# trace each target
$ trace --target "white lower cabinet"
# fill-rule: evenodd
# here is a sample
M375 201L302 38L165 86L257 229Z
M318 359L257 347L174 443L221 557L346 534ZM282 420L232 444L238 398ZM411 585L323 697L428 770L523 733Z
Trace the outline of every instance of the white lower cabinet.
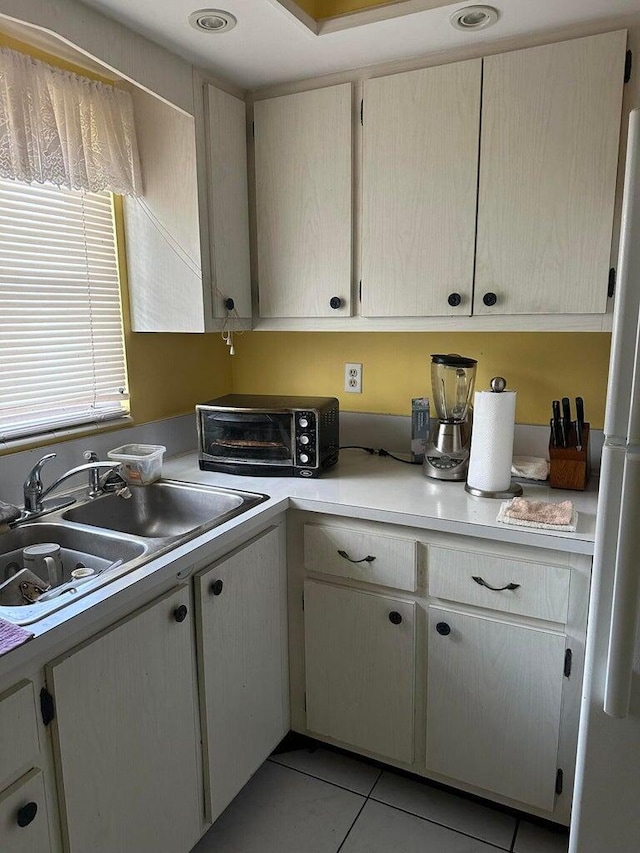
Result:
M385 757L408 763L413 760L414 673L415 667L415 606L413 602L307 580L304 585L304 604L307 726L310 731Z
M428 606L428 657L426 767L431 771L548 811L554 807L566 637L560 632L513 624L495 619Z
M207 784L205 799L210 821L216 819L289 730L289 709L286 595L286 569L282 528L272 528L235 553L198 575L195 580L199 673L203 728L205 777Z
M201 776L198 758L199 742L196 712L196 692L189 587L182 586L138 611L94 639L54 661L46 669L47 683L54 696L56 712L53 729L64 847L68 853L188 853L201 835Z
M41 771L34 768L0 794L0 840L3 853L50 853L51 848L43 777Z
M569 822L575 761L591 564L589 556L360 520L299 512L290 514L289 533L290 663L291 667L292 729L380 759L406 770L563 824Z

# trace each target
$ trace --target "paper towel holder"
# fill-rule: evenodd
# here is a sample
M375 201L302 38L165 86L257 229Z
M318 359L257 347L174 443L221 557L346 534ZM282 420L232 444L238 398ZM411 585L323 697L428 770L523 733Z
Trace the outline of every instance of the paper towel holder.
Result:
M470 486L467 481L465 484L465 491L472 496L477 497L499 499L508 499L519 496L523 494L523 490L521 485L512 482L508 489L499 491L487 491ZM497 376L491 380L490 385L491 391L495 393L502 393L506 388L506 381L503 377Z

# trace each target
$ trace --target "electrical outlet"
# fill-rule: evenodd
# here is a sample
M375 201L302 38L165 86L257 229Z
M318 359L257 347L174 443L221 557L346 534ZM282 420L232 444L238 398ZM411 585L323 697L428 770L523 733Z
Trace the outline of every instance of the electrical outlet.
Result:
M362 393L362 363L346 363L345 367L344 388L345 392L356 393Z

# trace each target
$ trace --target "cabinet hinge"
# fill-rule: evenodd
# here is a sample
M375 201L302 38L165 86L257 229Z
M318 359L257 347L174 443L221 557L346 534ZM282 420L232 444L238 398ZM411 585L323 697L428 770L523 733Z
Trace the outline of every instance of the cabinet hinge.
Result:
M627 50L625 58L624 79L625 84L629 82L631 78L633 57L631 50Z
M302 609L304 612L305 607L304 594L304 592L301 597L302 599Z
M559 768L556 774L555 791L556 795L562 794L563 788L563 770Z
M616 272L615 268L610 268L609 272L608 281L607 294L608 298L612 298L615 292L616 276Z
M305 713L307 710L307 700L306 691L304 694L304 707Z
M55 716L55 709L53 697L46 688L42 688L40 692L40 704L42 720L44 725L48 726Z
M252 128L252 136L255 140L255 121L252 121L251 130Z
M568 647L565 652L564 665L564 675L567 679L570 677L572 668L572 650Z
M364 103L363 99L361 99L360 112L360 117L361 125L363 125L363 113Z
M362 298L362 282L360 279L359 284L359 301L361 304Z

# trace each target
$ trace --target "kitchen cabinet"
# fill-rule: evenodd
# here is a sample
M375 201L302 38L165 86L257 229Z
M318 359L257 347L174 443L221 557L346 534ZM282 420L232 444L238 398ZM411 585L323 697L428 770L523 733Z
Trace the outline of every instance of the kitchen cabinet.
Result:
M362 313L365 317L470 315L472 307L482 60L474 60L377 78L364 82L362 193Z
M200 95L205 101L195 119L140 89L132 90L144 188L142 198L124 198L128 284L133 332L204 332L220 329L225 320L251 317L251 293L249 255L245 103L241 100L204 82ZM229 312L224 302L232 297L235 308Z
M341 85L256 101L254 108L258 282L259 286L259 313L262 318L337 317L351 316L352 239L352 84Z
M387 758L410 763L413 757L413 705L415 656L415 603L387 596L306 580L304 586L304 633L306 668L306 716L309 731Z
M195 589L200 693L202 706L204 761L206 785L205 797L209 820L215 820L289 730L289 707L285 553L284 532L281 527L273 527L225 559L195 576Z
M69 853L163 853L187 853L200 837L202 786L198 755L199 740L189 587L182 585L46 667L47 684L55 700L53 736L65 850Z
M47 810L43 776L40 770L34 768L0 794L0 838L4 853L50 853L52 848L47 819Z
M626 32L619 31L484 58L476 276L473 314L589 314L606 312L625 57Z
M565 824L569 822L576 750L591 562L588 556L550 550L546 539L539 548L377 522L297 511L289 519L289 638L292 729L506 805Z
M565 648L565 638L562 633L429 606L426 766L428 770L551 812L554 807Z

